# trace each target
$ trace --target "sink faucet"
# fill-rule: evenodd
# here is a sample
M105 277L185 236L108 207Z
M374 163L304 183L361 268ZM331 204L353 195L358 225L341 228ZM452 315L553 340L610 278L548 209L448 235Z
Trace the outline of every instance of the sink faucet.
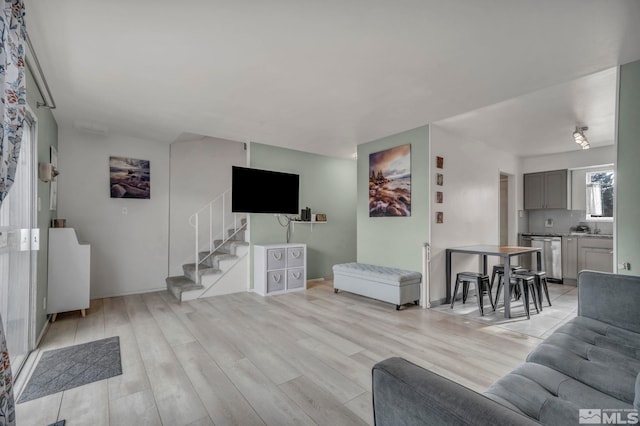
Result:
M593 223L593 234L600 234L600 229L598 227L598 223L599 222L595 221Z

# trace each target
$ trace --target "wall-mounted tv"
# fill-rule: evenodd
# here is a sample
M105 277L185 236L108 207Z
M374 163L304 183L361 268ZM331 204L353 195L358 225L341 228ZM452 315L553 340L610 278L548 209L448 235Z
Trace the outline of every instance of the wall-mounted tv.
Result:
M232 171L232 212L255 213L297 214L299 207L299 175L265 170L233 166Z

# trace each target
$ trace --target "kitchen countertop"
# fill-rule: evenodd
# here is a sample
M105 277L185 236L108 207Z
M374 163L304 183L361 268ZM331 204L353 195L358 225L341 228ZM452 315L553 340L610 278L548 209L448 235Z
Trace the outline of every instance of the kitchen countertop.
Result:
M522 233L519 235L526 236L530 236L553 237L570 237L591 238L599 238L612 239L614 235L608 234L599 234L577 233L534 233L528 232L526 233Z

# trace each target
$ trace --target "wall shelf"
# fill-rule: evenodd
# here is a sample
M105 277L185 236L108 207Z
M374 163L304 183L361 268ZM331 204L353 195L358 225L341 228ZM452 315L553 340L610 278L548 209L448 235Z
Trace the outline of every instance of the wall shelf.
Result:
M326 221L303 221L293 220L291 221L292 225L292 231L295 231L295 224L309 224L311 229L310 229L312 233L314 224L325 224L328 222Z

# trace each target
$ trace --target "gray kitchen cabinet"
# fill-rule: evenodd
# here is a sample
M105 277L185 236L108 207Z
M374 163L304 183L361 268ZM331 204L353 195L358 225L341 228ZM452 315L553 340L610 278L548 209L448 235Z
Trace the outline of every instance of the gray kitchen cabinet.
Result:
M541 209L566 209L568 200L567 193L567 170L557 170L553 171L524 174L524 210Z
M537 209L542 209L544 204L544 173L533 173L524 175L524 210Z
M578 264L578 237L563 237L562 242L562 260L563 280L568 279L573 280L577 280Z
M613 272L613 238L607 238L587 237L585 238L580 238L578 242L578 270L592 270L604 272Z

